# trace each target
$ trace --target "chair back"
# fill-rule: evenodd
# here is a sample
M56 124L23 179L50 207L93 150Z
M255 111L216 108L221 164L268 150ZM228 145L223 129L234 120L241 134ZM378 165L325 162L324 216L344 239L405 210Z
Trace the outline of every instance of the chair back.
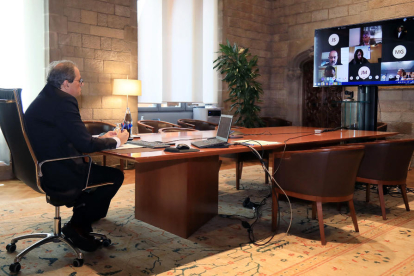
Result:
M190 119L179 119L177 122L178 125L184 128L192 128L198 130L215 130L218 125L218 124L213 123L206 121Z
M88 131L91 135L98 135L104 132L113 131L116 126L116 125L109 123L98 121L91 121L85 120L83 122Z
M408 169L414 150L414 139L405 139L403 140L387 140L363 143L359 144L365 146L365 153L360 166L357 177L385 181L405 181L407 177Z
M0 89L0 126L11 153L12 159L12 166L14 175L20 180L33 189L38 192L43 193L38 176L37 160L26 133L24 119L22 108L21 95L22 89Z
M141 120L137 122L138 128L138 132L141 133L158 133L158 130L161 128L174 127L181 127L175 124L163 121L153 120Z
M383 122L377 122L377 131L382 131L386 132L387 130L387 124Z
M353 194L356 175L362 158L364 153L364 146L356 146L348 147L344 146L342 147L333 147L310 150L286 152L284 157L276 174L275 178L278 183L284 190L305 195L323 197L344 197ZM280 159L276 155L275 166L278 166Z
M292 122L281 118L273 117L260 117L265 124L266 127L271 127L288 126L292 126Z

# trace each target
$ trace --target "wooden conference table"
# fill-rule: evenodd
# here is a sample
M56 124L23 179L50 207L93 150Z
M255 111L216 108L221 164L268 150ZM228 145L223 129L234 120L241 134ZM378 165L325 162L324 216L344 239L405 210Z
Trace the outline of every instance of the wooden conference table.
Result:
M244 146L238 145L225 148L202 149L198 152L180 153L171 153L156 149L141 148L112 150L102 152L105 154L136 162L135 167L135 218L185 238L189 236L215 216L218 212L219 155L235 153L250 152L250 149ZM288 148L298 146L302 148L307 146L324 145L331 143L366 138L381 138L398 134L394 132L360 131L356 130L341 130L319 134L313 134L316 128L291 126L287 127L257 128L253 129L241 129L240 131L246 134L251 134L242 138L230 139L229 143L247 139L274 142L279 142L275 144L263 146L263 150L282 151L284 147L284 141L290 138L298 137L287 141ZM142 140L184 143L190 145L192 141L216 136L216 131L206 131L173 132L158 134L140 134ZM255 146L256 150L261 150L262 146ZM297 136L308 135L301 137Z

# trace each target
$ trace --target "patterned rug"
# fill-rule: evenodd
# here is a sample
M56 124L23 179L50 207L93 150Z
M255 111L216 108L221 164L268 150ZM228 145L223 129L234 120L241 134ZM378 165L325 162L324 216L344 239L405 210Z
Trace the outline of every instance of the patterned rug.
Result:
M337 210L337 204L324 204L324 218L327 246L320 245L318 220L311 220L311 205L306 202L292 199L293 213L294 218L289 235L285 235L290 219L289 207L286 201L281 201L280 222L279 230L272 241L260 247L249 243L247 232L242 226L239 217L227 218L218 215L188 239L181 238L142 222L134 219L134 185L124 185L113 201L107 218L94 225L95 231L107 234L114 245L84 255L85 263L83 267L77 268L71 266L75 255L61 244L49 244L33 251L24 258L20 275L135 275L286 275L407 275L414 272L414 212L406 212L401 197L386 195L387 221L382 220L377 194L372 192L370 203L365 203L365 190L356 189L355 202L360 232L354 232L352 221L344 204L341 211ZM53 209L41 198L33 198L8 205L0 204L0 275L9 275L8 267L16 253L8 254L4 248L13 236L36 232L52 232ZM235 191L235 170L220 171L219 214L233 214L249 217L253 216L253 211L242 207L243 201L248 195L253 202L259 202L270 190L263 183L264 175L259 166L245 167L241 184L242 190ZM269 200L263 211L262 218L254 225L254 235L260 244L266 242L273 234L270 230L271 217ZM26 240L17 244L17 252L35 241ZM65 223L72 213L69 209L62 208L62 217ZM413 209L414 196L409 194L410 205Z

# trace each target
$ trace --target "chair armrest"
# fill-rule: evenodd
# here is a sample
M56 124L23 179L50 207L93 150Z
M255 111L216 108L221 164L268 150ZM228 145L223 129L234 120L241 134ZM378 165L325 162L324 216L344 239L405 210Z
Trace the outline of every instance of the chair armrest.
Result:
M88 155L83 155L79 156L70 157L51 159L45 160L39 163L38 164L38 176L39 178L43 176L41 169L44 164L46 163L60 161L74 159L83 158L87 157L89 161L88 162L89 166L87 178L86 182L85 187L83 190L88 188L88 185L90 173L92 162L92 158Z
M193 124L188 123L184 122L182 123L186 126L184 127L191 128L195 129L195 125Z

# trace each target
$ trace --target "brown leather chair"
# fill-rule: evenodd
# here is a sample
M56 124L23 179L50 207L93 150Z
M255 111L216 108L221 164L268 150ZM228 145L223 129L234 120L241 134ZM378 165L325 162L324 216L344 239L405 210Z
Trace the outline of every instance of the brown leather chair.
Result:
M280 163L280 158L283 158L275 177L278 184L288 196L313 201L313 212L312 219L316 218L315 209L317 210L322 245L326 245L323 220L322 203L327 202L348 202L350 212L356 232L359 232L353 201L355 179L364 153L364 146L350 146L348 147L334 147L300 151L285 152L285 154L279 153L275 153L275 165ZM278 195L283 193L279 187L273 184L273 199L272 228L276 231L278 206Z
M161 128L174 127L178 127L179 129L180 126L175 124L163 121L153 120L141 120L137 122L138 128L138 132L141 133L158 133L158 130Z
M249 161L255 161L255 160L259 161L256 156L249 152L244 152L246 153L240 153L221 155L220 158L225 158L235 162L236 164L236 189L239 190L240 188L240 181L242 177L243 167L244 162ZM268 151L264 151L263 160L267 169L269 169L269 153ZM265 174L265 183L268 184L269 182L269 178L267 174ZM259 153L262 154L262 153L259 149Z
M179 119L177 122L178 125L184 128L192 128L198 130L215 130L218 125L218 124L213 123L206 121L190 119Z
M91 135L98 135L102 133L102 132L106 132L114 130L116 126L115 125L110 123L93 120L84 120L83 122L88 131Z
M271 127L288 126L292 126L292 122L281 118L273 117L260 117L265 124L265 127Z
M383 185L394 186L398 185L401 189L404 202L407 211L410 211L406 191L406 180L409 166L414 150L414 139L406 139L402 140L386 140L355 144L351 145L361 145L365 146L365 154L362 160L357 176L357 182L367 183L366 194L366 202L369 202L370 198L370 185L378 185L378 190L383 220L387 219L386 218L385 204L383 190Z
M239 154L235 154L222 156L226 158L230 158L236 162L236 189L239 190L241 177L242 177L243 165L244 161L252 161L258 159L250 153L241 153ZM265 127L291 126L292 122L280 118L272 117L260 117L263 121L265 123ZM265 151L263 155L263 159L265 163L265 165L269 170L269 152ZM265 176L265 184L269 183L269 179L267 173Z
M162 128L158 130L159 133L174 132L181 132L194 131L198 131L198 130L190 128L182 128L172 127L168 127L166 128Z
M383 122L377 122L377 131L382 131L386 132L387 130L387 124Z
M235 154L223 156L226 158L230 158L236 162L236 189L239 190L240 182L240 180L242 176L243 167L243 163L246 161L251 161L256 159L257 158L253 155L249 153L242 153L238 154ZM260 117L265 124L265 128L266 127L292 126L292 122L286 120L281 118L271 117ZM268 170L269 167L269 152L265 150L263 157L264 162ZM268 177L266 173L265 178L265 184L269 183Z
M91 120L85 120L83 122L88 131L91 135L98 135L104 132L113 131L116 126L113 124L99 121ZM105 167L106 163L106 157L107 156L103 155L103 164ZM121 163L121 170L123 169L122 162Z

